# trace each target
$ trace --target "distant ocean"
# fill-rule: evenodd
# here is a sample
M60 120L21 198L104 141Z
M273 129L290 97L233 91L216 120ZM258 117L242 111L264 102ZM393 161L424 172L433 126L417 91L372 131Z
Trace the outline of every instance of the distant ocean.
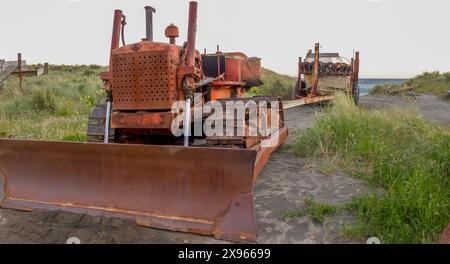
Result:
M408 80L406 79L360 79L359 81L360 91L361 95L368 95L369 91L374 87L377 85L386 84L401 84Z

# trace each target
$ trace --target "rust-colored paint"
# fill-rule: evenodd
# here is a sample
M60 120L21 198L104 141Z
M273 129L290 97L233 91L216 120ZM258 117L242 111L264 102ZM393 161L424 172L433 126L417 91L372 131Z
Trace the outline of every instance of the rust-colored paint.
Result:
M153 113L147 112L130 113L124 112L114 112L111 117L111 127L114 128L140 129L169 129L170 131L173 119L173 114L170 112Z
M195 62L195 53L196 43L197 21L197 15L198 3L192 0L189 4L189 17L188 32L187 43L186 52L185 65L188 66L194 66Z
M112 59L113 51L118 48L119 48L120 44L120 39L122 26L123 12L120 10L115 10L114 14L113 23L112 35L111 42L110 55L109 64L109 68L107 72L105 72L101 73L101 80L105 81L104 88L105 90L109 92L111 91L112 72L113 66Z
M218 100L223 99L231 98L232 96L233 89L231 89L231 87L224 86L220 87L214 87L211 91L211 100L214 101Z
M164 43L160 43L147 41L124 46L115 50L112 57L113 69L112 91L115 111L122 110L170 110L174 102L178 101L178 97L177 72L180 62L179 54L180 50L177 46Z
M168 39L169 37L169 43L173 45L177 44L176 43L176 38L180 37L179 36L179 28L173 24L170 24L165 30L165 35Z
M253 57L249 58L248 58L247 62L243 62L242 73L242 79L244 80L248 80L261 79L262 77L262 71L261 58Z
M111 47L110 51L111 57L112 55L114 50L118 48L119 48L120 42L121 29L122 25L122 20L123 14L121 10L115 10L114 15L113 26L111 43ZM110 62L110 67L109 71L112 71L111 66L112 68L112 64Z
M258 152L255 164L254 178L254 182L256 182L258 176L262 171L269 160L271 155L274 152L286 141L289 135L288 129L287 128L283 128L278 131L268 140L274 144L270 144L270 147L265 147L262 145L258 145L252 148L252 149L257 151Z
M241 242L256 242L256 223L253 206L252 188L257 151L233 149L191 148L164 146L127 145L24 141L9 140L0 140L0 178L4 179L0 189L5 191L0 206L4 208L23 209L39 209L60 210L133 219L142 225L170 230L212 235L217 238Z
M200 53L196 49L197 18L198 3L192 0L189 4L189 16L188 29L187 44L186 44L184 61L178 71L178 86L183 96L182 100L189 99L193 99L193 94L195 90L195 79L202 75L199 68L197 68L196 61L197 58L200 59Z
M231 65L230 70L231 74L231 78L228 77L228 65L226 70L227 76L226 81L233 81L233 79L241 79L236 82L251 82L255 80L260 80L262 76L262 72L261 59L256 57L250 57L241 52L226 52L228 53L223 53L226 57L231 59L240 61L240 66ZM240 77L238 77L238 73L240 70Z
M241 66L242 64L240 59L236 57L230 57L226 58L226 80L228 81L241 82L242 80Z

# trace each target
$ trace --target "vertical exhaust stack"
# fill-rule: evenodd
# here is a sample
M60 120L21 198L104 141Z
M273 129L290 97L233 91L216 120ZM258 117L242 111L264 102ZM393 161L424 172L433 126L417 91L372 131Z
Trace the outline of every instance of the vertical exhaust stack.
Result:
M146 14L146 36L147 40L152 41L153 41L153 13L157 12L156 11L156 9L150 6L146 6L145 8Z
M193 94L195 89L195 82L193 74L195 74L194 70L195 64L196 33L197 29L197 17L198 3L192 0L189 5L189 17L188 32L186 52L185 62L184 66L192 71L190 75L185 78L184 83L185 102L184 111L184 120L183 124L184 128L184 146L189 148L189 139L191 131L191 102L193 98Z
M112 56L113 49L114 50L120 47L120 37L121 33L122 23L123 12L120 10L115 10L114 15L113 28L111 46L111 50L110 52ZM110 67L112 66L110 62Z
M114 15L113 27L111 45L110 56L109 71L109 75L111 75L113 71L112 66L113 65L112 60L113 51L120 47L120 43L121 31L123 37L123 18L124 18L122 10L115 10ZM104 144L109 144L109 139L110 133L109 135L110 125L110 118L112 106L112 96L111 91L107 91L106 108L105 124L104 135Z
M186 62L186 66L194 66L195 60L196 37L197 25L197 15L198 3L194 1L190 1L189 11L189 15L188 34L187 41Z

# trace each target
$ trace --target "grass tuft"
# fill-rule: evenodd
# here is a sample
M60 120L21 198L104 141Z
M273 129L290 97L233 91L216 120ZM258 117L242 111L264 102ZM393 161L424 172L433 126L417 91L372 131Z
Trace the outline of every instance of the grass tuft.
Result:
M310 198L305 199L303 208L301 210L293 211L283 211L281 215L282 219L286 221L288 219L301 217L308 216L316 223L324 223L326 216L337 213L339 207L332 205L319 203Z

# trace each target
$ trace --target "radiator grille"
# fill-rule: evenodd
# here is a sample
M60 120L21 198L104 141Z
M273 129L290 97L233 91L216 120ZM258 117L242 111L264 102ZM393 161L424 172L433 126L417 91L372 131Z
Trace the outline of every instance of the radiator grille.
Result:
M127 54L117 54L113 56L113 97L115 110L155 110L170 109L172 105L177 99L176 79L177 67L173 53L165 51L152 51L150 52L142 52Z

